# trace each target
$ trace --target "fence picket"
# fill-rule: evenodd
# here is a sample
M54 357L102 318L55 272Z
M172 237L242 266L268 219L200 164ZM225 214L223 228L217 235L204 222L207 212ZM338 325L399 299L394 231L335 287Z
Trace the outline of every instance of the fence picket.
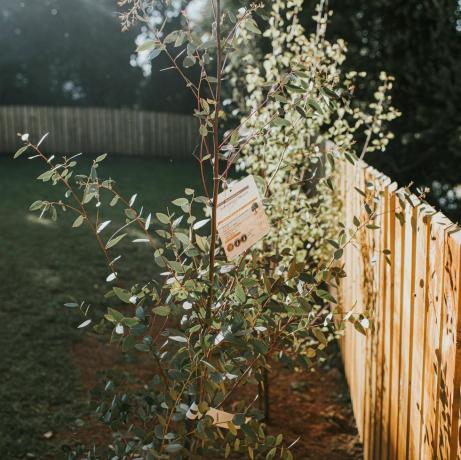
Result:
M431 216L426 210L419 209L416 226L417 239L415 253L415 276L413 338L413 359L411 365L411 381L409 391L411 395L409 412L408 453L408 458L413 459L419 459L421 450L422 434L423 389L425 384L425 357L424 350L427 337L427 318L428 302L427 291L429 268L428 256L429 252Z
M344 224L351 229L353 216L360 215L361 199L353 186L364 190L364 179L376 189L382 189L381 200L377 210L380 229L376 236L360 234L358 248L346 248L344 255L345 270L349 276L339 286L338 297L343 313L349 311L356 300L359 308L371 308L374 314L371 330L365 339L350 324L346 327L341 342L345 370L360 436L364 443L364 460L454 460L461 457L461 230L445 217L414 197L406 198L389 179L360 162L354 167L346 164L340 186L344 207ZM376 257L376 265L370 264L370 257ZM386 248L390 254L382 253Z
M459 418L459 397L461 372L460 365L461 351L458 346L460 324L459 309L459 294L461 282L460 272L461 262L461 238L460 231L452 224L448 224L445 229L445 239L444 270L442 300L443 321L440 354L441 358L439 398L438 403L439 435L438 456L443 459L450 458L455 449L451 446L458 438L457 430Z
M413 356L414 301L416 257L415 250L416 252L417 233L416 228L418 210L416 206L416 199L414 199L415 205L406 200L404 211L405 215L404 232L404 236L405 242L403 256L405 260L405 266L403 274L401 313L401 328L402 332L401 336L400 355L399 402L399 414L397 446L397 458L400 460L405 460L407 455L408 441L408 432L409 408L411 400L411 393L409 392L411 385L411 371Z

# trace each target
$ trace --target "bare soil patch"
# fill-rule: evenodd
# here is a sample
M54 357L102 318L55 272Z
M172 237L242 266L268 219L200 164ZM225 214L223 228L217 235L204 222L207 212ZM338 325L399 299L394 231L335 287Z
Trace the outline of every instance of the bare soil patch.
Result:
M351 407L347 385L338 360L336 364L322 368L314 372L294 373L279 366L273 369L270 375L270 416L269 431L273 434L283 433L286 440L292 442L298 439L292 451L295 458L305 460L323 459L334 460L359 460L363 458L362 448L359 440ZM103 376L116 373L128 388L133 389L149 381L155 373L155 367L147 360L128 361L116 346L110 346L102 339L96 336L88 336L85 340L73 346L73 357L75 365L79 368L82 384L81 397L88 399L90 393L94 387L102 384ZM61 444L74 445L80 442L86 445L107 445L111 439L111 431L92 415L83 416L81 424L65 427L57 435L57 439ZM239 396L252 399L254 395L254 388L246 387L239 391Z

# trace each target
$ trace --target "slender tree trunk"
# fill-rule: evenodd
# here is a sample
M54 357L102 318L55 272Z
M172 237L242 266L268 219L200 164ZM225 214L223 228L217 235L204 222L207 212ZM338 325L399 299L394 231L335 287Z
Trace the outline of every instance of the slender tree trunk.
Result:
M209 274L210 284L206 313L206 319L209 326L211 321L211 310L214 292L215 264L215 259L217 236L217 208L220 178L219 177L219 119L221 92L222 60L221 39L220 35L221 31L221 7L220 0L216 0L216 6L215 10L216 16L216 36L217 44L216 80L217 78L215 101L215 113L213 127L213 186L212 209L210 256Z
M269 371L265 368L264 367L263 374L263 385L264 407L264 419L266 423L270 423L270 408L269 377Z

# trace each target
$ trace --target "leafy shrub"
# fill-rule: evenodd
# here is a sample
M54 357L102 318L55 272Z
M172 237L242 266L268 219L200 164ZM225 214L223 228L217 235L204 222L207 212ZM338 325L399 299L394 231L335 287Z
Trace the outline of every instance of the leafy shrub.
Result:
M382 72L380 76L382 84L375 93L375 100L367 106L355 106L353 96L356 78L365 77L364 73L350 72L343 76L342 67L346 58L346 44L341 40L331 44L326 38L327 23L330 13L323 2L318 3L314 20L316 25L315 33L307 35L298 18L303 6L303 0L286 2L279 0L271 3L267 28L263 35L270 43L270 51L261 62L254 58L251 33L244 30L239 36L239 49L244 50L233 60L233 94L238 103L238 112L258 114L244 121L243 134L251 134L241 148L240 168L263 178L266 195L270 197L269 210L277 230L267 239L269 251L280 252L279 248L289 247L294 249L299 258L306 258L309 263L317 263L331 256L332 247L324 242L337 234L340 205L335 189L335 161L347 157L352 161L355 156L363 158L366 153L377 150L384 151L393 134L385 128L387 124L400 114L392 107L390 93L393 79ZM267 90L275 85L283 85L283 91L272 94ZM356 139L365 138L363 145L356 145ZM251 136L255 132L263 132L262 136Z
M383 120L376 106L372 116L349 105L352 75L341 81L340 65L346 52L343 43L330 44L325 40L326 12L319 7L316 34L307 38L297 23L298 2L275 2L266 35L272 40L273 51L265 59L263 77L256 63L249 63L244 72L248 93L244 106L248 111L239 126L223 133L225 114L222 101L222 85L233 69L226 64L240 58L243 43L260 30L255 20L256 4L237 13L222 11L219 0L212 1L215 18L210 34L196 33L185 17L184 28L164 36L161 26L152 26L151 37L137 49L153 58L164 52L197 100L195 113L200 125L200 140L196 155L201 171L203 193L188 188L163 212L152 213L144 209L136 193L129 199L120 194L113 179L101 179L99 173L105 154L95 159L88 175L76 174L77 156L56 159L43 153L42 140L34 144L23 134L24 146L16 153L17 157L29 150L47 166L38 179L64 188L64 197L58 201L35 201L30 209L55 220L62 211L75 213L74 228L86 224L94 234L109 268L106 282L112 285L106 297L118 306L108 308L104 321L94 327L102 333L109 326L112 344L118 344L124 352L138 352L151 359L155 375L145 388L134 393L121 392L109 381L97 410L101 420L112 428L115 440L112 446L76 451L69 458L107 458L109 449L113 458L215 458L234 454L289 459L293 457L282 435L267 435L262 413L253 406L272 359L296 369L312 369L330 340L344 325L330 288L346 276L340 261L344 247L355 241L356 233L376 218L373 198L366 206L364 215L349 230L339 223L334 194L334 165L344 156L354 163L353 138L355 131L374 119ZM261 248L254 247L234 262L227 261L217 238L217 199L232 167L243 151L246 169L258 176L272 220L272 232ZM129 228L135 226L143 235L132 242L149 246L160 275L153 273L151 283L123 287L118 249L130 238ZM147 20L144 1L122 1L129 9L125 27L137 16ZM106 205L120 209L125 222L119 225L103 216ZM244 401L236 395L242 385L255 385L255 401ZM92 321L87 304L71 303L68 308L79 308L85 317L80 327L88 327ZM233 405L229 420L218 424L216 410L228 410ZM199 67L200 79L195 82L189 78L188 69ZM368 325L361 315L351 315L348 320ZM334 142L336 148L322 152L321 143ZM207 166L212 170L212 192L208 189ZM315 244L317 251L309 251L307 244Z

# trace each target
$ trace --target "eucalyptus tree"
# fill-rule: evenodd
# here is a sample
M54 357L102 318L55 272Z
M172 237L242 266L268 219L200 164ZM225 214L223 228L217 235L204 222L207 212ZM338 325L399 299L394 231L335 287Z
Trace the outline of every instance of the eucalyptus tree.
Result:
M357 235L363 228L373 229L379 195L362 191L364 212L355 218L351 229L344 227L333 212L330 219L335 228L320 243L333 249L307 265L302 245L290 243L304 238L299 225L279 226L280 219L292 220L296 195L305 194L310 178L286 175L286 158L297 170L301 162L285 152L306 147L308 156L317 157L316 138L312 146L299 143L298 133L322 127L322 140L343 140L343 145L327 156L330 167L326 168L321 182L333 189L335 162L357 160L351 147L355 127L336 121L350 112L345 91L352 75L344 78L339 70L343 48L340 43L330 45L322 40L329 12L321 2L315 19L316 33L304 42L298 31L299 1L274 2L266 32L277 44L264 66L268 72L261 80L249 69L248 78L249 110L241 116L238 125L225 130L227 117L222 84L234 75L235 63L241 55L241 39L262 35L256 17L261 5L253 4L239 9L223 8L220 0L208 1L214 19L208 31L196 28L184 10L181 28L166 32L166 21L152 22L152 1L121 0L123 28L128 28L140 21L146 29L146 39L136 50L142 57L153 60L165 55L170 62L164 72L176 72L196 102L194 114L197 119L199 140L194 151L203 188L199 191L188 188L161 213L144 209L137 194L124 198L113 179L102 177L104 154L94 160L87 175L76 174L77 156L56 157L45 152L46 135L37 142L22 134L23 145L14 156L26 155L43 162L45 170L37 179L63 189L61 200L36 200L30 207L44 218L57 219L63 211L75 214L73 227L87 226L94 234L107 266L108 298L115 302L95 331L109 326L111 341L127 353L141 353L152 362L153 377L139 392L127 392L108 381L97 411L103 421L113 429L114 443L74 452L73 458L106 458L110 455L119 459L214 458L236 456L292 459L292 441L268 434L264 418L256 403L265 372L275 359L294 369L312 369L327 345L344 327L344 319L331 289L346 276L341 261L343 250L348 244L358 244ZM271 235L230 261L218 239L218 209L220 194L232 187L233 165L253 147L259 162L249 163L272 221ZM123 286L122 240L130 239L130 226L143 234L131 243L145 245L159 269L152 272L152 282ZM80 328L92 327L92 311L83 301L65 305L82 313ZM369 309L346 315L362 333L369 325ZM265 152L263 139L270 139L269 174L261 174ZM120 208L124 220L121 224L107 218L106 207ZM253 388L254 399L240 398L239 391L242 386ZM355 124L368 124L369 114L355 113ZM281 186L279 195L272 185L286 182L291 195ZM278 162L273 162L272 152L278 150ZM324 193L324 187L313 190L314 195ZM325 129L322 120L337 127ZM281 59L280 67L268 65ZM291 66L285 62L291 56Z

